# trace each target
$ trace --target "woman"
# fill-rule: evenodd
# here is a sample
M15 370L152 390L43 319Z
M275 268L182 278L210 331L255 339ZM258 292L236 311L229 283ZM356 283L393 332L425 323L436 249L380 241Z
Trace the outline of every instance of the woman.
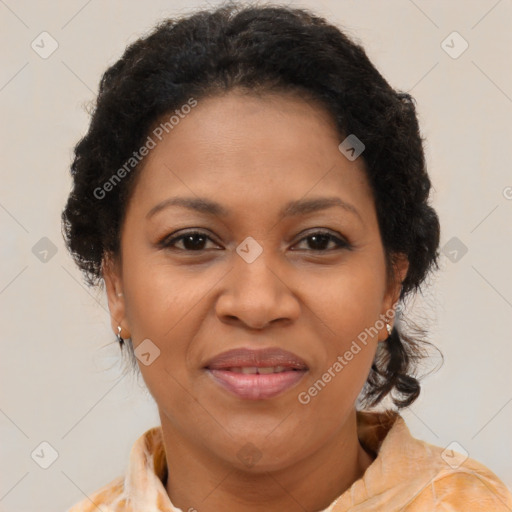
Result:
M399 413L420 395L415 365L424 353L424 340L406 334L396 320L402 304L437 266L440 221L428 202L430 186L412 97L392 89L367 58L363 49L326 21L304 10L273 6L245 7L232 5L159 24L151 34L135 42L104 75L89 131L76 147L72 170L74 185L62 217L66 244L90 286L105 283L113 331L141 374L158 407L161 425L145 432L133 445L127 472L69 510L73 511L280 511L511 510L512 496L494 473L476 461L413 438ZM387 398L392 404L378 413L373 409Z

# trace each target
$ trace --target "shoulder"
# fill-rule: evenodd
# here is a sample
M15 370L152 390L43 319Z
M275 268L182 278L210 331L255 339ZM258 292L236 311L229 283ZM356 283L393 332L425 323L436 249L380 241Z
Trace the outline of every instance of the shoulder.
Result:
M70 508L67 512L125 512L133 512L140 510L158 510L157 505L168 500L167 495L162 483L167 470L165 454L162 437L161 427L153 427L141 435L134 443L131 449L128 465L123 476L119 476Z
M424 510L454 512L460 510L467 512L508 512L512 511L512 495L503 482L487 467L478 461L460 453L427 443L423 441L418 441L429 456L424 459L425 466L430 465L430 475L425 484L403 510L409 512Z
M454 512L460 510L467 512L510 512L512 508L512 496L504 484L491 471L475 461L471 460L471 465L478 465L481 469L476 471L468 468L448 471L438 473L407 505L403 510L409 512L420 511L424 510Z
M472 512L512 512L512 495L503 482L485 465L463 453L451 449L453 443L445 448L423 441L412 436L404 420L400 415L392 416L380 416L363 417L365 426L371 429L364 432L363 440L379 454L374 462L367 470L362 480L364 484L353 489L361 503L369 498L388 504L393 501L402 512L453 512L457 511Z
M97 512L99 509L103 512L116 512L120 511L127 512L131 512L131 510L127 505L127 501L124 490L124 477L120 476L115 479L71 507L65 512Z

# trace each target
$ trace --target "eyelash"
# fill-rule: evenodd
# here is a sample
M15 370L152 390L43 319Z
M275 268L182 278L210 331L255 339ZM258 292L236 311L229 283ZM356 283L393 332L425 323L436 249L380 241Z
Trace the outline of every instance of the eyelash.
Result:
M187 237L195 235L197 236L201 236L215 243L213 239L205 233L200 231L191 231L172 238L166 237L158 243L158 247L192 253L201 253L207 249L192 250L177 248L174 244ZM349 242L334 235L331 232L323 230L319 230L313 232L299 240L298 243L318 235L327 236L329 240L335 242L337 246L333 249L310 249L311 252L320 253L325 253L337 249L352 249L352 246Z

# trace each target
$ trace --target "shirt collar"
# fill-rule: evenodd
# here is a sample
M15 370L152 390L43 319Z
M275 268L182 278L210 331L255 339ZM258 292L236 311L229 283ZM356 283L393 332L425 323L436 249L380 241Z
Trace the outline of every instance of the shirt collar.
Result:
M124 486L125 496L129 496L134 510L149 510L157 512L184 512L172 504L165 488L168 470L166 460L161 425L150 429L137 439L131 450L129 463L125 478ZM378 413L357 411L357 425L359 441L364 448L376 458L372 464L368 467L362 479L357 480L350 488L321 512L334 512L338 507L334 508L339 501L350 496L352 501L356 495L362 499L370 493L379 492L379 486L384 485L382 481L383 465L391 462L392 453L388 453L387 446L391 447L395 444L397 438L407 438L408 431L403 420L397 413L391 412ZM402 448L408 450L407 444ZM410 439L415 440L409 434Z

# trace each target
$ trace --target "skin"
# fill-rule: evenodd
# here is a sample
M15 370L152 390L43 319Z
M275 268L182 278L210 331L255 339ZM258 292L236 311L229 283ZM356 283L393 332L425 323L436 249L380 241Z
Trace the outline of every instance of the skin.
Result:
M394 282L387 282L384 253L376 213L362 158L350 162L337 148L342 140L329 114L318 105L291 94L242 95L238 90L204 99L148 154L128 205L121 235L121 258L104 258L104 277L114 333L120 323L123 337L130 337L135 348L148 337L161 353L148 367L139 361L140 370L159 410L170 476L164 484L173 504L185 511L193 507L202 512L224 510L251 511L315 511L324 509L362 475L373 459L358 442L355 402L367 378L378 343L388 337L385 326L306 406L297 397L319 379L365 328L373 326L396 302L409 265L404 257L398 260ZM221 388L202 368L209 358L238 346L256 348L272 346L292 351L306 361L309 370L299 384L276 397L264 400L243 400ZM338 206L281 220L277 215L282 206L290 200L327 196L340 198L356 207L357 215ZM155 205L172 196L205 197L221 203L230 213L224 218L170 205L147 220L146 215ZM174 247L158 247L160 239L195 228L211 237L187 246L182 238ZM264 250L256 260L249 264L234 250L250 235ZM329 240L318 251L310 237L320 229L350 243L350 249ZM248 443L260 457L253 466L243 462L236 454Z

